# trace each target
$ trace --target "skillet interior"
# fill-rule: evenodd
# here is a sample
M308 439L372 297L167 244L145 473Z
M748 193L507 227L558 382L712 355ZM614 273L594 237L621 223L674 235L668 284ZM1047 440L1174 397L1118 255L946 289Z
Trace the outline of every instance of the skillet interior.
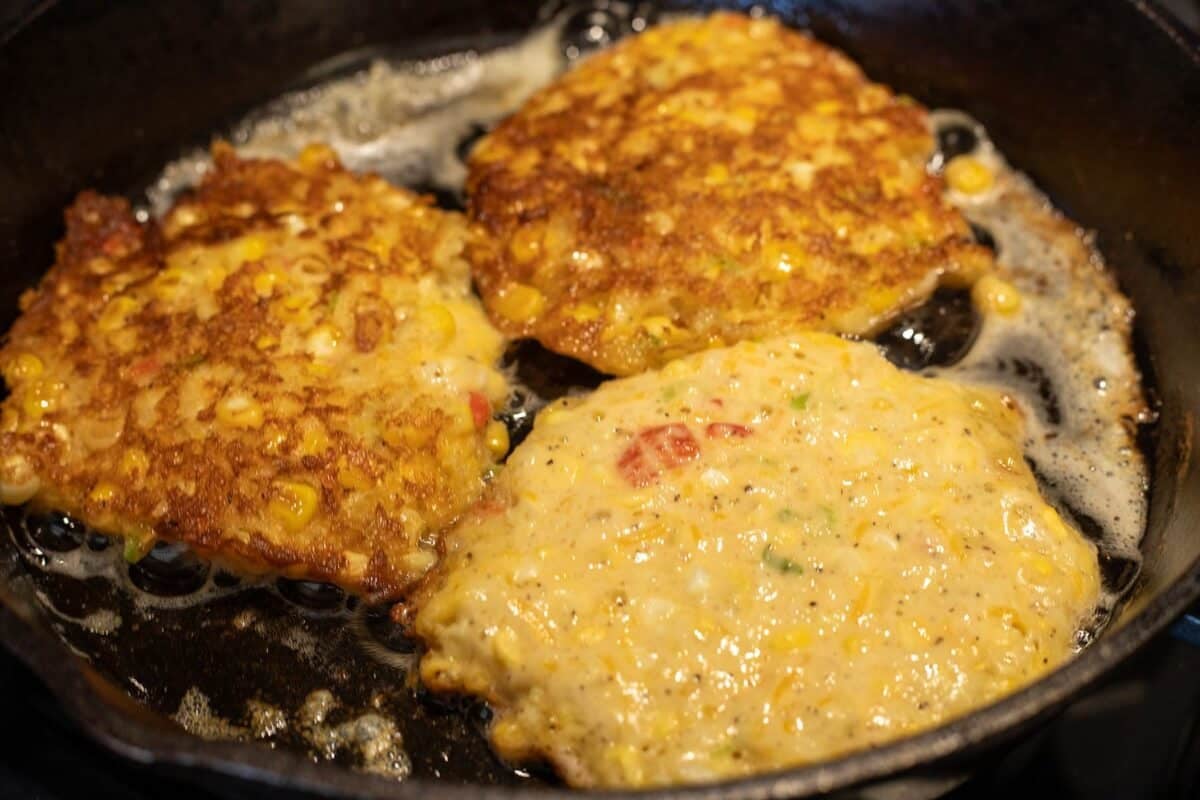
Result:
M1200 119L1200 59L1195 48L1136 3L980 2L969 10L932 2L843 2L777 3L775 11L849 51L874 76L934 106L962 107L983 121L1003 152L1037 181L1067 213L1098 232L1100 246L1139 308L1139 348L1162 402L1157 441L1149 443L1154 484L1143 583L1113 629L1070 667L993 708L916 739L822 766L710 790L713 796L800 794L904 772L908 788L953 777L978 751L1044 715L1146 640L1200 592L1199 480L1190 457L1200 393L1200 361L1190 353L1200 334L1200 188ZM432 42L526 29L536 16L535 4L360 2L342 4L257 2L176 6L85 2L41 8L35 19L5 42L0 81L9 95L8 112L0 121L0 182L0 328L10 324L18 295L49 264L64 204L84 185L119 193L143 184L165 161L303 76L313 66L355 49L384 45L411 55L429 55ZM0 638L30 662L88 728L114 746L141 759L209 766L274 782L368 795L425 796L430 785L417 781L396 785L310 763L284 751L195 741L135 706L108 679L64 659L44 617L24 598L9 595L0 623ZM452 783L489 783L502 773L466 742L444 771ZM230 650L212 656L227 659L248 655Z

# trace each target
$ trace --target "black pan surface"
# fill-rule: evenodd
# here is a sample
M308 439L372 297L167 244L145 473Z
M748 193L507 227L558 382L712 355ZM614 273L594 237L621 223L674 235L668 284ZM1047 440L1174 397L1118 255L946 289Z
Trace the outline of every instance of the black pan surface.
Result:
M719 786L657 792L656 796L737 797L799 796L835 789L862 796L901 797L934 794L954 784L986 754L1045 718L1148 640L1200 594L1200 481L1192 456L1200 393L1200 241L1200 48L1144 3L1018 0L964 3L845 0L780 1L763 6L852 54L871 75L935 107L959 107L979 118L1008 159L1032 176L1070 216L1097 232L1099 246L1138 308L1137 344L1142 366L1157 395L1161 420L1146 444L1153 480L1142 580L1118 620L1080 658L1034 687L937 731L826 764ZM310 587L266 584L229 592L198 609L135 609L131 595L102 580L74 580L38 571L48 543L67 548L76 534L45 518L28 523L8 518L15 535L0 539L0 641L31 665L88 733L129 757L179 770L213 770L257 783L368 797L540 796L560 791L542 770L515 771L494 759L480 735L482 711L424 698L397 667L411 649L380 612ZM257 0L179 4L80 2L42 4L0 40L0 84L7 95L0 124L0 329L10 325L18 296L50 263L64 205L82 187L135 195L164 163L222 130L253 106L367 52L419 57L500 43L528 29L539 16L536 3ZM400 783L356 771L352 752L314 761L296 720L270 743L206 741L188 734L164 716L178 709L190 686L201 685L216 715L237 722L251 696L294 711L317 686L328 687L341 701L333 722L373 709L398 722L414 776ZM532 379L551 393L592 378L538 354ZM116 608L126 622L114 636L98 636L62 618L84 616L94 607ZM379 646L380 658L367 654L354 631ZM602 2L606 14L631 13Z

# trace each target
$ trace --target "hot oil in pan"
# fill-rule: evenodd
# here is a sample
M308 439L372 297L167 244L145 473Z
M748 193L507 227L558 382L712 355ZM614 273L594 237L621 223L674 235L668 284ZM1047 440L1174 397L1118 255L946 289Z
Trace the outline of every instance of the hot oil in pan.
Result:
M202 736L267 742L399 778L412 774L482 783L508 783L532 780L494 759L479 731L487 717L480 707L430 698L412 680L415 647L390 620L386 609L365 607L333 587L299 582L239 580L170 545L160 545L144 562L129 567L114 544L59 514L12 515L10 551L13 578L35 594L60 638L142 701ZM1079 641L1086 644L1137 574L1138 544L1144 523L1146 475L1133 435L1144 417L1139 379L1125 338L1129 312L1085 237L1062 219L1021 175L1007 169L977 124L952 112L933 116L940 147L930 166L971 150L998 172L997 189L977 199L955 198L972 222L978 240L997 250L1003 276L1022 290L1022 307L1014 316L980 316L965 291L939 291L927 304L905 315L876 339L890 359L906 368L999 385L1014 396L1029 423L1026 451L1050 497L1097 543L1109 593ZM461 207L465 155L479 136L574 59L652 22L642 5L607 3L546 13L547 25L511 46L483 55L465 51L425 61L375 60L358 71L279 98L249 115L226 136L248 154L291 156L309 141L329 141L351 168L376 171L403 185L433 194L442 206ZM541 404L560 395L590 390L605 376L530 343L516 343L506 357L521 387L501 417L520 441ZM171 164L145 194L142 217L160 213L207 169L207 155L196 151Z

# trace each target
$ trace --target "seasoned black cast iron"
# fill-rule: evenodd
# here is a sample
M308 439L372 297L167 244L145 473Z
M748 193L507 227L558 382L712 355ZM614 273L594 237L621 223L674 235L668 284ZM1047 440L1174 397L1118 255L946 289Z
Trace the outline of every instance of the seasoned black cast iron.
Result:
M717 786L654 793L714 798L797 796L834 789L869 796L929 794L951 785L989 753L1045 718L1152 637L1200 595L1200 476L1192 459L1200 394L1200 48L1144 3L1107 0L947 2L936 0L781 0L764 6L855 56L871 75L933 106L962 108L983 121L999 148L1075 219L1098 232L1098 244L1136 304L1139 358L1159 401L1160 422L1146 443L1153 481L1143 574L1131 600L1107 632L1068 667L997 705L922 736L820 765ZM32 590L54 594L77 615L98 598L135 619L129 599L104 584L43 576L33 581L5 535L0 560L0 641L28 662L87 731L121 754L174 769L199 768L275 785L370 797L476 796L484 785L503 797L550 792L543 775L521 776L493 759L479 735L480 711L440 707L405 685L401 672L363 653L349 631L364 629L390 660L404 659L406 647L377 610L354 608L353 600L287 584L235 592L195 612L155 610L156 625L123 625L116 636L88 638L45 612ZM529 29L538 17L537 3L279 0L173 3L43 2L0 40L0 330L12 323L19 295L50 264L64 206L84 186L115 193L136 192L165 163L279 92L316 77L316 68L355 53L380 52L417 57L501 43ZM264 647L264 632L290 626L344 654L320 667L345 707L368 708L378 692L383 710L397 719L413 762L413 778L399 783L314 761L287 747L204 741L186 734L154 709L171 711L196 675L236 675L236 682L205 687L215 711L237 708L259 688L283 705L300 703L314 668L303 648ZM103 547L44 517L18 536L27 554L54 547ZM253 607L256 623L238 629L227 621ZM70 654L62 639L91 656L91 665ZM216 581L200 565L192 578Z

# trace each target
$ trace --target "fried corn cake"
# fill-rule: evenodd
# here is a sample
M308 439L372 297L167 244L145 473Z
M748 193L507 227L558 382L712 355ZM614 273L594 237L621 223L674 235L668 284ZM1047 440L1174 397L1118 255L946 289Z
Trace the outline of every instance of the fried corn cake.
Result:
M420 675L430 687L482 695L496 710L490 739L506 758L548 757L574 786L629 787L712 781L822 760L928 728L1010 693L1067 660L1101 593L1097 551L1044 501L1021 451L1023 420L998 392L900 371L869 345L822 333L804 333L688 355L655 372L609 382L585 398L546 407L484 501L444 537L445 555L420 594L414 630L430 645Z
M371 596L392 597L436 560L435 534L481 493L487 473L507 447L503 428L489 418L508 393L506 379L496 367L504 343L471 293L464 248L476 234L464 219L375 176L348 173L328 148L309 146L295 162L239 159L228 145L217 145L211 172L158 222L138 223L125 201L84 192L66 214L67 230L55 264L38 287L27 293L0 356L8 388L0 431L0 500L11 505L28 501L70 512L101 530L125 536L127 556L135 559L158 538L181 541L238 569L331 581Z
M848 57L772 20L722 13L661 25L591 57L536 95L480 142L469 158L469 210L503 246L474 261L478 286L491 317L508 335L535 337L546 346L616 375L632 374L701 348L793 330L816 329L855 335L871 334L902 310L924 300L940 282L967 284L991 266L990 253L973 242L965 219L944 200L942 179L925 171L934 146L923 107L868 80Z

